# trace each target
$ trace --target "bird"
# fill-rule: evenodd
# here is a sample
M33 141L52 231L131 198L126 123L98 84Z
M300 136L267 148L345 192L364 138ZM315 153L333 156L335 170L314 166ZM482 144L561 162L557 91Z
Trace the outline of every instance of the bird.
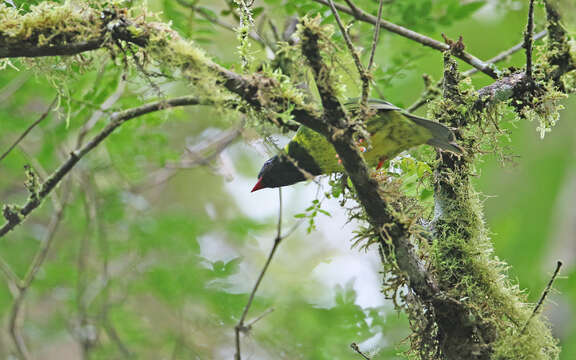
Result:
M447 127L439 123L410 113L384 100L378 99L368 99L367 106L376 114L367 120L366 125L372 146L370 149L360 146L368 165L375 166L379 170L386 160L390 160L403 151L422 144L426 144L461 155L464 151L456 142L454 133ZM268 159L263 165L258 175L258 180L251 192L266 188L273 188L287 186L310 179L315 176L345 171L332 145L320 134L305 126L300 126L296 133L286 146L283 152ZM356 99L344 104L350 109L358 108L360 102Z

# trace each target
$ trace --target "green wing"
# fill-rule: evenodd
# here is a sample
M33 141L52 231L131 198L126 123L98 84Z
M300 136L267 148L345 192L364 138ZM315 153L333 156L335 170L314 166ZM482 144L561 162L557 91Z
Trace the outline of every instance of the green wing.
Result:
M367 129L371 136L372 149L365 153L365 158L370 166L375 166L382 160L391 159L403 151L425 143L458 153L462 152L460 147L455 143L452 131L441 124L410 114L390 103L380 99L369 99L368 103L371 109L377 110L377 114L367 121ZM339 161L336 153L331 144L321 135L302 125L284 151L296 161L306 167L315 166L319 167L323 173L341 172L343 168ZM346 104L349 109L353 109L358 105L358 101L353 100ZM303 148L311 156L301 156Z

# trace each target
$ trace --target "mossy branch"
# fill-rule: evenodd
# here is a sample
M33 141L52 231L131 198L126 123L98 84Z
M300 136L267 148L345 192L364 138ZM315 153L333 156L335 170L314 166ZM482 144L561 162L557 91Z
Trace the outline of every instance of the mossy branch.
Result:
M485 229L479 197L472 184L474 152L468 151L467 156L457 156L443 152L435 169L435 216L432 229L436 238L433 248L432 263L437 274L440 290L452 298L466 300L460 301L466 316L460 317L450 313L436 312L440 348L446 359L555 359L558 354L558 349L547 325L540 319L530 322L533 331L522 333L522 326L530 316L530 309L525 306L525 298L506 280L504 264L493 256L493 249ZM459 89L460 76L455 61L446 52L443 90L444 97L436 111L435 117L445 123L459 128L456 134L460 143L471 149L477 141L477 135L467 129L474 125L470 119L474 110L468 110L474 103L474 96Z

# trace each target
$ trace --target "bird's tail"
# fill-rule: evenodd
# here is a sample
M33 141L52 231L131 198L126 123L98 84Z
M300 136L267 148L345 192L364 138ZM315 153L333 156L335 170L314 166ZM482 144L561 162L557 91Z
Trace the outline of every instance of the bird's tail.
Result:
M456 142L454 134L450 129L443 125L439 123L426 119L410 114L406 113L405 115L407 116L417 124L429 130L432 135L431 139L427 141L427 144L458 154L464 153L464 150Z

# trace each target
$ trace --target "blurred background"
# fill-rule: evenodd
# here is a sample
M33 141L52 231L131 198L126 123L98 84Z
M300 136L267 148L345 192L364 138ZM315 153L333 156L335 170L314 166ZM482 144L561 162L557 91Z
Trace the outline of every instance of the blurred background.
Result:
M233 329L274 240L278 212L278 191L270 189L249 193L262 163L273 154L258 130L249 125L235 132L244 120L240 114L204 107L188 107L151 114L128 122L84 159L58 189L57 197L68 202L56 233L48 229L55 210L53 201L48 201L17 229L0 240L0 256L14 273L23 279L39 249L54 235L50 252L27 293L18 326L34 359L124 359L232 359ZM382 277L376 248L361 250L351 247L357 223L349 222L337 199L326 197L328 178L316 182L302 183L283 189L283 232L298 228L283 242L258 294L248 320L264 315L242 339L246 359L358 359L348 345L355 341L365 353L379 359L403 358L409 342L408 322L379 291ZM478 163L476 185L483 198L486 220L498 257L510 265L509 274L527 294L529 300L536 303L560 258L565 264L544 309L563 348L561 359L576 359L574 258L576 254L576 126L576 99L567 99L558 125L541 140L535 124L524 120L508 124L511 136L501 142L507 149L507 160L488 154ZM124 71L122 58L110 59L104 51L69 58L16 59L0 64L0 154L58 98L46 117L0 164L0 201L4 204L22 204L26 199L24 164L32 166L41 178L46 178L77 146L106 125L108 113L157 99L194 93L198 90L175 77L143 75L135 65ZM520 42L526 21L527 1L395 0L385 2L384 18L440 40L442 32L454 40L462 34L467 51L485 60ZM214 23L214 19L234 27L238 24L230 1L188 1L153 0L124 2L138 11L146 6L149 17L169 22L183 35L196 41L219 63L239 69L236 33ZM376 94L404 108L415 102L423 90L423 72L438 80L442 71L442 54L395 35L382 31L376 55ZM310 1L255 1L257 30L270 36L270 21L282 32L285 20L291 15L320 14L331 24L328 8ZM14 300L13 291L3 276L0 283L0 358L16 359L9 329ZM372 27L355 22L350 30L358 46L368 45ZM359 96L355 70L349 67L346 96ZM523 66L525 56L518 52L497 67ZM255 62L266 59L266 50L255 41L252 45ZM271 142L283 145L289 138L265 128ZM365 0L354 3L374 14L379 2ZM477 73L471 81L478 88L490 83L489 77ZM536 31L544 29L544 14L539 4L536 17ZM36 2L14 0L14 5L25 11ZM573 4L565 0L562 13L573 14ZM569 30L574 31L574 19L566 19Z

